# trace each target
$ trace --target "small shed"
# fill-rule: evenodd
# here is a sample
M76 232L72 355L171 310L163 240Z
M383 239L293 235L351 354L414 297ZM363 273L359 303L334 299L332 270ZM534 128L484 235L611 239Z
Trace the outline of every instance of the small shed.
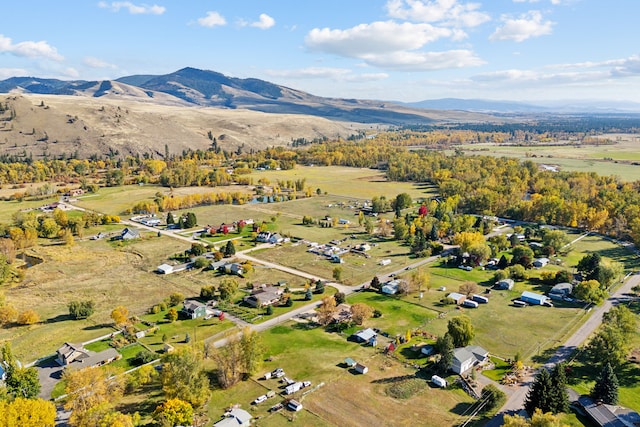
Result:
M545 266L549 263L549 259L544 257L543 258L539 258L535 260L534 259L533 266L537 268L541 268Z
M346 358L345 358L344 362L347 366L348 367L353 367L355 366L357 362L353 359L348 357Z
M303 409L303 405L299 402L297 400L293 400L293 399L288 402L287 407L291 410L297 412Z
M368 367L359 363L356 363L354 367L353 367L356 372L362 374L366 374L368 371Z
M520 300L528 303L534 305L545 305L550 297L541 294L537 294L532 292L526 291L524 291L521 296Z
M487 304L489 301L490 300L486 297L481 295L473 294L472 297L473 301L483 304Z
M514 286L515 283L513 279L508 278L499 281L495 283L495 288L501 290L512 290Z
M173 273L173 266L170 265L165 263L166 264L161 264L161 265L157 267L156 271L160 274L169 274Z
M478 302L471 300L467 300L465 299L462 304L464 307L473 308L478 308Z
M466 300L466 296L462 294L454 292L448 294L447 297L453 299L457 305L461 305Z

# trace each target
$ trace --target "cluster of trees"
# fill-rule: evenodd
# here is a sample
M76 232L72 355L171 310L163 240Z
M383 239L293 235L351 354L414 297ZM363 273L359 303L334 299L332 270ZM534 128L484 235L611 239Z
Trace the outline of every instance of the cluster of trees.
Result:
M13 354L9 343L4 343L0 353L0 361L6 374L6 379L0 386L0 426L52 427L55 425L56 409L52 402L37 398L40 391L40 385L36 368L25 368L18 363Z
M240 337L231 337L224 346L217 348L211 345L207 346L206 351L206 355L215 362L216 366L215 372L219 386L226 389L256 373L265 351L260 338L256 332L251 330L249 327L245 327Z
M623 272L623 266L616 262L603 260L597 252L582 257L577 266L578 271L582 274L583 280L574 287L573 294L578 298L595 304L599 304L607 297L609 288L613 283Z
M623 305L617 305L607 312L603 317L603 322L589 342L586 348L586 352L589 362L596 366L602 367L607 364L615 369L619 369L624 363L629 352L632 339L637 332L637 320L635 315L630 309Z
M550 412L554 414L568 411L569 407L569 398L567 390L566 366L561 362L560 364L555 365L551 373L544 367L538 371L526 397L524 405L526 411L532 416L537 409L545 413Z
M7 302L4 293L0 291L0 326L6 326L15 323L19 325L29 325L34 324L40 321L40 317L36 311L32 309L28 309L20 312L11 304Z

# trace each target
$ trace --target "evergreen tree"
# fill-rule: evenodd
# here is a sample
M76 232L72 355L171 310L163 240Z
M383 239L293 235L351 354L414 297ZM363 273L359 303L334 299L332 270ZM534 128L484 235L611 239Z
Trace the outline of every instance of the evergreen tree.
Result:
M552 413L568 412L569 408L569 398L567 390L567 382L565 370L565 365L562 363L558 363L551 372L551 384L552 386L550 403L552 405L550 409Z
M596 382L591 392L591 396L595 399L603 402L603 403L612 405L617 403L618 399L618 381L611 365L608 362L603 368L600 374L596 380Z
M233 241L229 240L226 244L223 252L225 257L229 257L235 255L235 247L233 243Z
M552 389L553 389L549 372L545 368L541 368L536 375L534 381L527 394L524 404L525 410L531 415L533 414L536 408L541 410L544 413L549 412L552 405Z
M381 284L379 278L376 276L375 275L370 284L370 287L376 290L381 290Z
M167 225L175 224L175 220L174 216L172 212L169 212L167 215L166 221Z

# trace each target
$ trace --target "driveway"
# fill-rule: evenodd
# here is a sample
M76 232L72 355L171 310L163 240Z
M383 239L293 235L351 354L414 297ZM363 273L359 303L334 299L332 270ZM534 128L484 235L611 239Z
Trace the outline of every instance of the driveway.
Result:
M38 372L38 375L41 386L39 397L47 400L51 398L51 392L60 379L62 375L64 368L55 361L55 357L51 357L43 360L34 365Z

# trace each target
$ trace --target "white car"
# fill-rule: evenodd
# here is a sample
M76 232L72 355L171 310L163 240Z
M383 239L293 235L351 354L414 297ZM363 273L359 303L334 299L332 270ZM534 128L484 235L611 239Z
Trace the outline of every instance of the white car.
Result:
M258 404L263 402L267 400L267 396L265 395L261 395L253 401L253 404Z

